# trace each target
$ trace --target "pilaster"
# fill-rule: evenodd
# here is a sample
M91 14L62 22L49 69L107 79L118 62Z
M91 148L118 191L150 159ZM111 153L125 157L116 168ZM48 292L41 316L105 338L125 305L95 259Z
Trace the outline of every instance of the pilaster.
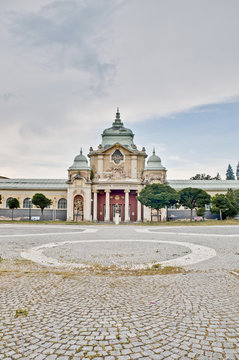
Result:
M131 158L131 178L133 179L137 179L137 157L136 155L132 155Z
M144 212L144 222L151 221L151 212L149 207L143 206Z
M98 155L98 167L97 171L101 178L103 175L103 157L104 159L103 155Z
M91 189L89 188L84 190L85 194L85 198L84 215L84 219L87 221L92 221L91 209L92 209L91 193Z
M67 192L67 221L73 221L73 201L72 190L69 186Z

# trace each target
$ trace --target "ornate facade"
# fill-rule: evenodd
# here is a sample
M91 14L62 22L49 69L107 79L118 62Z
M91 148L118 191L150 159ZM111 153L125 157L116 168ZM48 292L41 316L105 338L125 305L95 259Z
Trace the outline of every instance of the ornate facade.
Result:
M162 166L160 158L153 153L146 165L145 160L147 156L144 147L140 151L134 143L134 135L130 129L125 128L120 118L119 108L117 109L116 118L111 127L103 131L101 144L94 150L91 146L88 156L90 160L90 167L85 156L81 153L75 157L73 165L68 170L68 176L67 219L70 221L76 219L81 219L97 221L114 221L116 205L118 204L119 208L120 220L125 222L132 221L140 221L148 219L148 209L142 207L136 197L146 183L157 182L166 183L166 169Z

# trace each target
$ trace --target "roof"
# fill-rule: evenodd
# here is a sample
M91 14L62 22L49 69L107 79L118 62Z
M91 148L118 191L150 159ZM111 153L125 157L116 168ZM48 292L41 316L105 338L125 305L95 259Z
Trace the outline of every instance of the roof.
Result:
M134 136L133 132L129 129L124 127L124 126L120 118L120 113L118 108L117 107L116 118L114 122L113 121L112 127L105 129L102 134L102 145L103 149L105 149L113 145L118 142L128 148L132 148L134 144L133 141Z
M82 149L81 147L80 154L75 157L74 159L74 163L69 168L69 170L90 170L90 165L89 167L87 159L83 154Z
M25 189L32 190L30 189L39 190L67 190L66 179L0 179L0 189L18 189L20 190ZM186 187L200 188L204 190L210 191L227 191L228 189L239 190L239 180L168 180L169 185L176 190L180 190Z
M153 153L149 158L147 162L147 164L145 168L145 170L166 170L166 168L162 166L160 157L155 154L155 149L153 149Z
M212 190L219 191L226 191L229 189L235 190L239 190L239 181L237 180L168 180L169 185L175 189L176 190L180 190L187 187L198 188L209 191L214 191Z
M66 179L0 179L0 189L17 189L21 190L22 189L33 189L52 190L66 190L67 188Z

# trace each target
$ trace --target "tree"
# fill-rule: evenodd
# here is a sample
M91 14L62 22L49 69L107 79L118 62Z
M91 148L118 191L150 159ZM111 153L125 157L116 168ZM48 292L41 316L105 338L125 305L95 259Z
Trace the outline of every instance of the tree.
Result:
M212 199L212 203L211 212L217 214L219 214L220 218L220 220L226 219L228 217L232 217L236 215L239 211L239 190L234 191L230 189L229 189L226 194L216 194Z
M43 213L45 208L50 205L52 204L52 200L48 199L44 194L40 193L36 193L33 197L32 200L32 204L33 204L37 207L41 209L41 217L42 221L44 219L44 215Z
M228 218L229 217L233 217L238 214L239 210L239 196L238 191L233 191L232 189L228 189L226 196L229 201L229 208L226 214Z
M11 198L8 202L8 206L12 211L12 219L13 221L14 209L16 209L20 207L19 200L16 198Z
M226 216L226 212L229 207L229 202L225 194L216 194L216 195L212 197L212 205L211 210L210 208L211 213L219 214L220 218L220 220L223 220Z
M228 168L226 174L226 180L235 180L235 176L231 165L229 163Z
M239 179L239 160L237 165L236 172L236 177L238 181Z
M221 177L219 173L218 172L215 178L212 178L216 180L221 180Z
M221 180L220 174L218 172L217 175L215 177L211 177L211 176L207 174L207 175L204 173L200 174L197 174L189 179L192 180Z
M206 211L205 207L198 207L200 208L196 208L196 215L198 216L202 216L204 218L205 213Z
M197 208L201 208L205 207L206 204L210 204L211 198L209 194L203 190L202 189L187 187L189 188L185 188L180 191L179 192L180 197L179 202L181 205L186 207L190 209L191 211L190 217L190 221L192 221L192 215L193 209Z
M159 222L159 210L163 208L175 205L178 202L179 198L177 191L167 185L156 183L158 184L149 184L145 186L146 187L142 189L137 198L141 203L142 204L152 209L156 209L157 211L157 219Z
M209 175L207 175L204 173L200 174L197 174L194 176L189 179L191 180L210 180L213 178Z
M234 195L235 201L238 207L239 207L239 190L235 190L233 191Z

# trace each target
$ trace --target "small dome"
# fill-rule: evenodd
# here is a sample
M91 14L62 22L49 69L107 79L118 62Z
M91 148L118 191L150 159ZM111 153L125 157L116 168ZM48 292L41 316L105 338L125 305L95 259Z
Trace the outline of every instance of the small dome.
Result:
M90 170L90 168L88 164L87 158L82 154L82 148L79 155L78 155L74 158L74 162L72 166L68 168L70 169L68 170Z
M153 151L153 155L150 156L147 162L147 167L146 165L145 170L166 170L166 168L162 166L160 157L156 155L155 154L155 148Z

